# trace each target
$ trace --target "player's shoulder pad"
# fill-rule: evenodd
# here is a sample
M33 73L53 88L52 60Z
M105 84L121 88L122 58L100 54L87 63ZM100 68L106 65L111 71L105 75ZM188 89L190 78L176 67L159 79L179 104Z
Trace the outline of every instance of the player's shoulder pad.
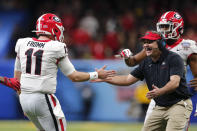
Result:
M57 57L63 57L69 54L66 53L68 52L67 49L66 44L58 41L52 41L53 43L52 42L51 47L54 52L55 54L56 52Z
M20 47L24 42L25 44L25 41L27 41L31 39L32 38L28 37L26 38L19 38L16 43L15 48L15 52L17 53Z
M55 51L59 51L65 48L66 48L66 44L58 41L52 41L53 43L51 45L54 50Z
M186 48L191 48L189 47L197 46L196 41L188 39L184 39L181 43L182 46Z

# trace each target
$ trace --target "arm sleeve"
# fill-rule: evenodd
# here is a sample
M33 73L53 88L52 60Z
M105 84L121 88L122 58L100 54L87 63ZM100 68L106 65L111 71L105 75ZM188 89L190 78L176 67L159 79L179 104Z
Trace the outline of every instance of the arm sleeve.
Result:
M142 69L143 65L142 64L138 64L140 65L134 69L130 74L135 77L141 80L142 81L144 79L143 68Z
M184 74L184 65L183 61L181 57L177 55L173 56L170 60L170 76L175 75L179 75L181 78Z
M21 71L21 65L20 60L18 56L16 56L15 62L15 66L14 71Z
M58 66L65 76L67 76L74 72L75 70L74 66L73 65L68 58L69 57L64 57L59 61Z

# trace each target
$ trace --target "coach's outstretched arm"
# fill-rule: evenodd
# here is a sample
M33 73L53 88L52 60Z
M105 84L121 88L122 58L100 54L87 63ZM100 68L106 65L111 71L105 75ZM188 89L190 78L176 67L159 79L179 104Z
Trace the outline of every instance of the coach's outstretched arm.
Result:
M105 79L97 79L92 82L105 82L115 85L124 86L128 86L132 84L133 84L139 80L139 79L135 77L130 74L128 75L119 75L111 77L109 77Z
M88 72L90 73L84 72L75 71L69 75L68 74L68 78L72 80L74 82L80 82L84 81L93 80L98 78L102 79L106 79L107 77L111 77L115 75L115 71L111 70L105 70L106 66L104 66L98 70L94 72Z

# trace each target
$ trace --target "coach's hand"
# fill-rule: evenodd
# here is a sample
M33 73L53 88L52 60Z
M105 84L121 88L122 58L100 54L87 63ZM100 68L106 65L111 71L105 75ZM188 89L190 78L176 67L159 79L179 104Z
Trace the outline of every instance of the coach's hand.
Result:
M15 78L10 78L4 77L4 82L1 83L15 90L16 91L20 91L20 82Z
M157 97L161 95L161 93L160 88L156 87L158 86L152 85L153 90L149 91L146 95L146 96L148 99L152 99Z

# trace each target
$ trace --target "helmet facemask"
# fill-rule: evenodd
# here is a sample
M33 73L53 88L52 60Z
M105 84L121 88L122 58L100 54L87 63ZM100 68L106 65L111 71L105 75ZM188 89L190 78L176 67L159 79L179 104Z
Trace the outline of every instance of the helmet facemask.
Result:
M60 26L56 24L56 27L59 29L52 29L53 36L56 38L54 39L59 41L62 42L64 41L64 36L63 31L64 33L64 27L62 26Z
M180 37L183 33L184 22L183 21L182 17L176 12L172 11L168 11L163 14L159 20L159 21L156 26L157 27L157 31L161 33L163 37L167 40L168 39L176 40L180 38Z
M183 30L182 32L176 30L178 30L178 29L181 25L181 23L164 22L158 22L157 25L157 31L160 32L165 39L177 39L181 36L180 35L181 32L182 35ZM176 32L180 32L180 33L178 33Z

